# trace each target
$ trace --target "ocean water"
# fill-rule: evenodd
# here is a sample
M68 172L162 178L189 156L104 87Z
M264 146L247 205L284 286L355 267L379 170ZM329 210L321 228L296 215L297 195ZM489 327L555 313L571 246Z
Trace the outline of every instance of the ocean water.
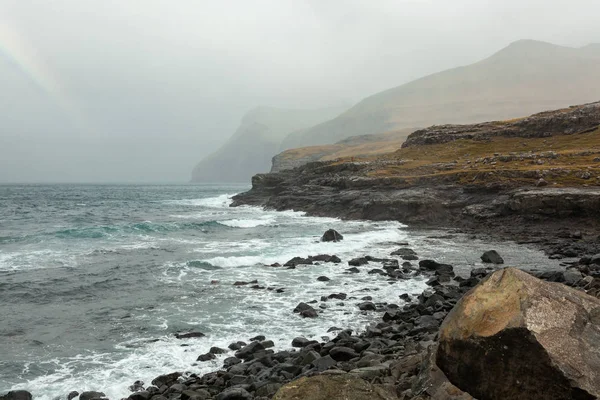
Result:
M196 363L196 358L213 346L227 347L229 343L263 334L276 343L276 349L287 349L295 336L321 339L331 326L361 330L378 315L360 312L356 306L364 296L372 296L374 301L402 304L399 294L420 294L426 287L422 277L394 282L367 271L380 265L363 266L358 274L346 273L348 259L358 256L386 257L405 240L421 256L452 263L460 273L467 274L471 268L480 266L479 257L483 251L495 247L510 264L533 269L554 268L558 265L537 251L510 243L488 243L472 237L434 232L411 231L398 222L341 221L337 219L308 217L298 212L273 212L251 207L230 208L231 196L249 188L245 186L219 185L0 185L0 394L15 389L29 389L37 399L63 399L71 390L102 390L113 400L128 396L128 386L140 378L148 384L155 376L174 371L209 372L220 367L226 354L210 362ZM350 298L343 302L330 301L317 319L303 319L291 312L297 303L345 291ZM324 254L337 254L344 263L304 266L291 270L266 266L298 256ZM283 293L232 286L235 281L256 279L263 286L285 289ZM341 243L323 243L318 241L324 230L334 228L346 237ZM174 336L175 332L202 331L204 338L179 340ZM322 283L315 279L324 274L332 280Z

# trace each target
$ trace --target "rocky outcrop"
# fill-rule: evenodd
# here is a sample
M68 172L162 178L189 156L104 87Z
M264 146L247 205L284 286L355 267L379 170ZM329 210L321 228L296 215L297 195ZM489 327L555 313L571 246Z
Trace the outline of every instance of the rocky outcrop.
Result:
M570 135L592 131L600 126L600 102L561 110L538 113L526 118L503 122L489 122L471 125L448 125L436 126L416 131L408 136L402 147L410 147L443 143L461 139L467 139L485 141L495 137L508 137L531 138L548 137L556 135Z
M437 364L453 384L481 400L512 399L595 399L600 397L600 300L560 284L544 282L522 271L508 267L492 274L460 300L444 321L439 334L439 347L436 358Z

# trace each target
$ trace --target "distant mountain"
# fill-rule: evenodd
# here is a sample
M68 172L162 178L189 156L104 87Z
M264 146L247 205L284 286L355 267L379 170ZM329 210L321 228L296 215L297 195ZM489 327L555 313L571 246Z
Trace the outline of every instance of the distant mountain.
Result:
M382 133L401 129L451 123L470 123L489 120L504 120L544 110L595 101L600 95L600 44L593 44L580 48L571 48L530 40L523 40L515 42L488 58L471 65L452 69L431 75L368 97L347 111L333 119L310 128L290 134L282 143L280 150L312 145L332 144L351 136Z
M322 109L305 110L282 109L267 107L258 107L248 112L242 119L239 127L230 139L218 150L198 163L192 173L192 182L247 182L255 173L268 172L271 166L271 159L279 150L281 141L292 132L313 126L336 116L347 109L347 107L334 107Z

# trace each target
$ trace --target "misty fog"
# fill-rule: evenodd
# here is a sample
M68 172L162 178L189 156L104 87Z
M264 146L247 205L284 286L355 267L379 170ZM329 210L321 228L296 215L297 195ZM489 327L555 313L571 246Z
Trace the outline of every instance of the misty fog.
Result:
M333 107L354 102L372 94L440 70L475 62L518 39L536 39L574 47L600 41L600 3L596 0L448 0L210 1L107 0L103 1L60 0L48 1L0 0L0 182L188 182L193 165L228 140L247 111L258 106L293 108Z

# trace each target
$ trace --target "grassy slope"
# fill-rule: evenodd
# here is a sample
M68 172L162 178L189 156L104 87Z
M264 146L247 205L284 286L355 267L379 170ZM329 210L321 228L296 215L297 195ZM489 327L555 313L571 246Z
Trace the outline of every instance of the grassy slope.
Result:
M385 176L403 178L410 182L429 178L434 179L442 178L464 184L498 182L518 184L533 184L543 175L551 185L566 186L600 185L600 161L594 161L600 159L600 128L592 132L572 135L560 135L544 138L535 138L531 139L498 137L487 141L478 141L462 139L442 144L403 148L393 153L378 157L370 158L369 161L383 161L380 167L369 172L369 176ZM589 172L590 178L583 178L585 172ZM348 157L337 162L349 162Z

